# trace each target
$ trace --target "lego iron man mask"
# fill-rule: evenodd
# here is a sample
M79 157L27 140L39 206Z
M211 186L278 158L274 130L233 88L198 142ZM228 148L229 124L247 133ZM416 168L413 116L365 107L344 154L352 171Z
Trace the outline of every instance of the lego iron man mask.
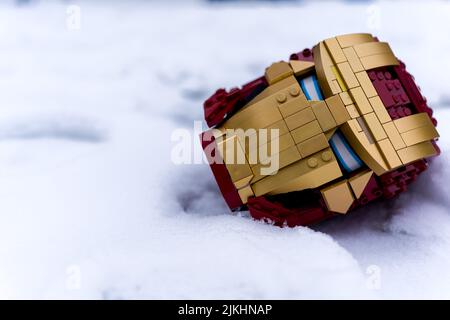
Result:
M391 198L402 192L428 165L427 159L438 155L436 121L432 116L432 111L403 63L396 58L388 43L381 41L369 34L348 34L324 40L312 48L292 55L288 61L276 62L265 70L265 75L239 88L233 88L228 92L221 88L204 103L205 119L210 129L201 135L202 145L225 201L232 210L249 210L252 217L269 221L280 226L310 225L332 216L344 214L373 200Z

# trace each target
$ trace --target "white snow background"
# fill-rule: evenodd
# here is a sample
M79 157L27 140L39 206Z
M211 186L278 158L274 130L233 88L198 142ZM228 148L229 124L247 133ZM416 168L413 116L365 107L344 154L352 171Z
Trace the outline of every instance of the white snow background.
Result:
M42 1L36 4L15 6L10 2L0 3L0 298L85 298L89 299L176 298L450 298L450 197L449 184L450 110L449 76L450 68L450 3L444 1L377 3L322 2L212 5L190 1L185 3L77 1L81 12L81 29L67 28L68 2ZM202 103L216 88L240 85L262 74L265 67L327 37L350 32L370 32L389 42L397 56L403 59L436 112L442 154L408 191L396 200L373 204L348 216L331 220L313 228L279 228L229 213L207 165L176 165L171 162L172 132L178 128L192 129L193 121L203 119Z

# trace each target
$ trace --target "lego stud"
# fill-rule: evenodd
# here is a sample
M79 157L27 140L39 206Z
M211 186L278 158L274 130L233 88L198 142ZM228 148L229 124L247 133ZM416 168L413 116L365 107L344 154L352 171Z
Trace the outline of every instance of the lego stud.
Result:
M318 163L317 159L313 157L309 159L308 159L307 163L310 168L314 168L317 167Z
M285 94L283 93L281 93L277 95L276 99L279 103L283 103L285 102L287 98Z
M330 161L332 159L332 155L330 151L326 151L322 153L321 156L322 160L326 162Z
M298 87L291 87L289 91L290 95L293 97L295 97L299 95L300 93L300 91Z

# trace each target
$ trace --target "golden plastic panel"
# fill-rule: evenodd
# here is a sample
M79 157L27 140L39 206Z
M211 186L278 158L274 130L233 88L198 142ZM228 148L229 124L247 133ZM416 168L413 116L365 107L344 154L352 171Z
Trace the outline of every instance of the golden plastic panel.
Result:
M311 108L312 107L309 107L288 117L285 120L287 127L291 130L293 130L310 122L316 119L316 117L313 112Z
M393 121L389 114L379 96L376 96L374 97L369 98L369 101L372 107L380 122L384 124L385 123Z
M345 122L351 119L351 118L346 108L339 95L335 95L326 99L325 101L337 125L340 125Z
M398 131L393 122L389 122L382 125L391 142L395 150L398 150L406 147L406 145L402 139L399 132Z
M348 181L356 198L359 199L363 193L373 174L373 170L365 170L359 173L358 173L351 177Z
M366 70L387 66L399 65L399 63L395 56L391 54L383 53L385 54L381 54L373 55L361 58L361 62L365 69Z
M368 100L361 87L355 87L357 88L350 89L350 95L355 103L355 105L358 111L361 115L369 113L373 111L371 106Z
M303 93L298 95L298 96L287 101L282 103L279 103L279 109L283 117L285 118L295 113L300 111L309 106L309 103L304 94ZM282 94L279 95L281 96L276 98L283 98Z
M354 119L360 117L360 115L354 104L349 104L351 105L347 105L346 108L351 118Z
M304 158L321 150L329 147L328 140L324 133L322 133L308 139L301 143L297 145L297 147L299 151L302 158Z
M336 127L336 123L332 115L325 102L326 101L322 101L311 105L311 108L313 111L320 125L320 126L324 132L335 127Z
M349 125L349 121L341 126L341 130L344 135L358 156L363 160L366 165L378 175L380 175L388 171L389 169L376 145L370 143L364 131L359 132L353 127Z
M425 141L434 139L439 137L439 135L437 131L434 126L431 124L430 125L421 127L402 133L401 132L401 137L407 146L411 146Z
M377 96L377 92L368 76L366 71L362 71L355 74L365 94L368 98Z
M248 200L248 198L254 196L254 194L252 188L249 186L247 186L243 188L238 190L238 193L241 200L243 204L246 204Z
M317 120L315 120L311 122L298 128L292 131L291 132L292 136L294 139L295 143L300 143L318 134L322 133L322 130Z
M397 153L403 163L403 164L407 164L416 160L433 156L437 154L437 152L433 145L430 141L426 141L397 151Z
M313 54L317 77L321 88L325 96L325 97L329 97L342 91L337 84L337 81L333 82L336 78L331 69L333 65L331 58L328 53L323 42L321 42L313 48Z
M272 97L277 94L281 93L285 93L287 94L290 88L293 87L300 87L296 78L292 75L276 83L269 86L265 89L247 104L241 109L241 111L246 109L253 105L254 104L266 98L271 97Z
M265 77L269 85L274 84L274 83L279 81L292 75L293 75L293 71L289 63L282 61L280 62L274 63L269 67L266 69L265 73Z
M217 144L219 151L221 154L228 171L233 182L241 180L253 174L245 156L245 152L238 140L237 136L232 136Z
M268 193L273 194L277 194L308 189L316 188L326 183L342 176L342 173L331 149L328 148L292 164L289 166L280 170L276 176L269 176L257 182L252 186L256 196Z
M336 64L339 63L346 61L346 58L336 38L329 38L324 41L325 44L330 54L332 59Z
M425 126L433 125L427 113L423 112L424 113L420 113L397 119L393 121L399 132L399 133L403 133L410 130Z
M375 113L371 113L365 114L363 117L372 135L375 139L377 141L383 140L383 139L387 138L387 136L382 126Z
M347 180L343 180L321 190L321 193L329 210L333 212L344 214L347 213L354 201L355 200Z
M388 138L383 140L377 142L377 143L382 153L383 157L388 165L390 169L394 169L402 165L402 163L391 143Z
M251 181L253 177L253 175L246 177L240 180L234 182L234 184L237 189L241 189L245 187L250 184Z
M338 62L337 67L340 73L347 88L354 88L360 86L360 85L355 75L348 62L342 62L344 63L339 63Z
M388 43L384 42L367 42L369 43L365 43L354 45L354 49L359 58L373 55L384 54L388 54L393 55L393 53Z
M361 63L353 47L347 47L349 48L344 48L343 51L354 73L355 72L356 73L357 72L364 71L364 68Z
M341 99L344 104L344 105L348 106L347 105L353 104L353 101L348 92L341 92L343 93L339 93L339 95Z
M344 48L356 45L362 43L371 42L375 41L372 35L367 33L361 33L359 34L350 34L338 36L336 38L342 49L343 48Z

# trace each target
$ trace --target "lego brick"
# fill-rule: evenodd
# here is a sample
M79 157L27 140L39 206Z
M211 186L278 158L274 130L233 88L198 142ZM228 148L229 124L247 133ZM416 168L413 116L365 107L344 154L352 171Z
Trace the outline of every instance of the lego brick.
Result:
M289 63L283 61L279 61L281 62L274 63L269 67L266 69L265 73L265 77L269 85L271 85L292 75L293 75L293 71Z
M399 65L399 63L395 56L391 54L385 53L381 54L379 54L363 57L362 57L360 61L365 69L366 70L388 66L392 66Z
M356 53L353 47L346 47L348 48L344 48L343 51L354 73L355 72L356 73L357 72L364 71L364 68L361 63L359 58Z
M279 104L279 109L283 117L285 118L302 110L309 106L309 103L304 94L301 94L296 97L286 102L282 103Z
M294 141L290 133L288 133L281 136L277 139L270 141L265 144L261 145L252 145L248 147L248 152L246 153L250 164L252 166L256 165L260 162L262 162L272 155L278 154L287 149L295 145ZM250 161L253 159L257 159L257 162ZM273 143L276 141L276 144ZM252 151L253 153L253 158L252 155ZM262 155L259 154L262 153Z
M349 185L346 180L342 180L332 185L322 189L321 193L325 202L327 206L330 211L339 213L346 214L355 200Z
M326 99L325 101L337 125L340 125L345 122L351 119L351 118L346 108L339 95L335 95Z
M384 42L369 42L365 43L359 44L353 46L354 49L359 58L370 56L372 55L385 54L389 54L393 56L393 53L388 43Z
M274 123L283 119L281 114L278 108L269 97L249 106L248 108L242 109L225 122L223 126L228 129L229 128L235 129L240 128L245 130L248 129L255 129L264 128Z
M376 175L381 175L389 170L389 168L381 154L376 145L370 143L370 142L364 131L358 132L355 127L350 125L349 121L341 126L340 128L345 137L356 153L361 159L370 169L374 171Z
M357 88L350 89L350 95L355 103L355 105L358 111L361 115L369 113L373 111L373 110L368 100L361 87L355 87Z
M402 139L399 132L398 131L393 122L389 122L382 125L395 150L398 150L406 147L406 145Z
M270 175L275 173L279 170L301 159L302 158L296 146L295 145L291 147L282 151L278 155L278 166L271 168L269 163L270 159L269 157L263 158L261 159L261 163L251 167L251 169L254 175L263 175L263 172L261 172L261 168L265 168L265 174Z
M336 79L332 81L336 81L341 91L347 91L348 89L348 88L337 67L338 66L332 66L331 69Z
M291 60L289 63L296 77L297 76L301 76L310 72L314 70L314 62L309 61Z
M295 76L292 75L274 84L270 85L266 88L249 102L241 109L241 111L264 99L274 96L274 95L289 89L294 86L295 87L299 87L299 85L295 77Z
M384 105L379 96L375 96L368 99L372 107L380 122L384 124L384 123L391 122L392 120Z
M361 118L357 117L359 118L349 120L347 123L355 132L362 132L363 130L358 120L362 120L362 118Z
M402 163L391 143L388 138L380 141L376 141L386 162L389 166L390 169L394 169L402 165Z
M362 33L358 34L350 34L338 36L336 38L341 48L344 48L367 42L373 42L374 40L373 36L370 34L365 33Z
M332 94L337 94L342 92L343 90L341 89L341 85L339 83L337 79L333 79L335 80L332 80L330 85L334 93ZM329 96L331 96L330 94ZM343 85L343 82L342 83ZM344 85L345 87L345 84Z
M249 197L253 197L254 195L253 191L251 187L252 186L247 186L243 188L238 190L238 193L240 197L243 204L246 204L248 200Z
M348 106L347 105L353 104L353 101L348 92L347 91L345 92L339 93L339 95L341 99L344 104L344 105Z
M414 161L424 158L430 157L436 155L437 152L433 145L430 141L426 141L421 143L411 146L405 148L397 151L397 153L404 165Z
M420 113L416 114L401 118L393 121L399 132L399 133L403 133L420 127L433 125L427 113Z
M360 115L354 104L349 104L351 105L347 105L346 108L350 117L353 119L360 117Z
M313 48L313 54L316 72L317 78L323 93L324 93L325 97L329 97L342 91L337 83L336 78L331 69L331 66L333 66L333 63L323 42L321 42Z
M346 61L346 58L336 38L329 38L324 41L325 45L327 48L333 61L337 64Z
M373 175L373 171L371 170L365 170L361 172L356 174L348 179L349 184L357 200L358 199L359 199L363 193L370 180Z
M250 184L251 181L253 177L253 175L251 175L249 176L244 178L240 180L234 182L236 189L241 189L245 187Z
M245 156L245 152L238 140L237 136L233 136L228 138L221 142L217 143L219 151L221 154L230 176L233 182L238 181L252 175L251 169L247 161Z
M319 151L328 147L329 146L327 136L326 138L325 134L322 133L308 139L301 143L297 145L297 149L298 149L302 158L304 158Z
M363 117L369 129L376 141L379 141L387 138L387 136L383 129L382 125L374 112L366 114Z
M326 101L322 101L317 103L312 104L311 108L315 115L320 125L320 126L324 132L335 127L336 127L336 123L332 115L325 102Z
M348 62L342 62L344 63L339 63L338 62L337 67L340 73L347 88L354 88L359 86L360 85L355 75Z
M313 112L311 107L309 107L286 118L285 117L285 122L289 130L293 130L306 124L316 119L316 117Z
M323 132L317 120L308 123L298 128L291 131L292 136L294 140L297 144L302 142L314 136Z
M316 188L343 175L335 158L330 147L306 158L292 164L287 167L280 170L277 175L267 177L253 184L252 187L256 196L268 193L271 194L277 194Z
M366 71L362 71L362 72L355 73L356 77L361 85L362 88L365 94L368 98L372 97L377 96L377 92L368 76Z
M434 139L439 137L439 135L435 127L431 124L431 125L420 127L400 134L403 141L405 142L406 146L411 146L425 141Z

